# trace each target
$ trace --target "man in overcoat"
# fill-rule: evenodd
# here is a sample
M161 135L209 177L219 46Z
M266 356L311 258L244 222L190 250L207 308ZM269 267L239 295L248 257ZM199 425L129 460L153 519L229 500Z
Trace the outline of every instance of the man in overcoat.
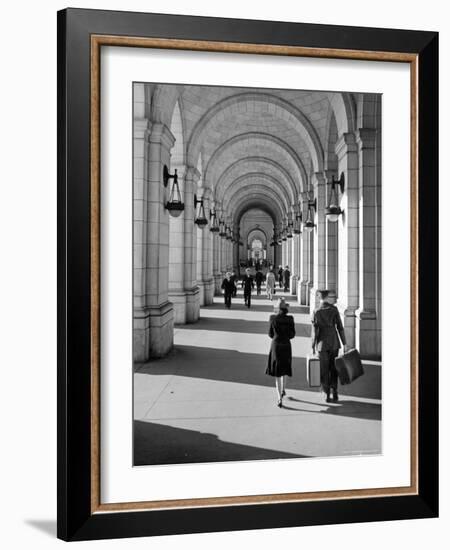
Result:
M250 308L251 302L251 294L252 290L254 287L254 282L253 278L250 273L250 268L247 268L244 277L243 277L241 285L244 291L244 302L247 307Z
M320 304L318 308L314 310L312 317L312 351L314 356L317 351L319 357L320 365L320 375L322 388L326 395L326 401L331 402L330 391L332 391L333 396L331 401L338 402L338 396L337 388L338 384L338 374L335 365L335 358L337 357L342 344L346 351L346 339L344 330L339 312L336 306L330 303L327 299L329 293L326 289L317 292L320 299Z
M284 291L289 291L290 279L291 274L288 266L286 266L283 272L284 286Z
M232 280L231 272L227 272L225 277L222 282L221 287L223 291L225 307L229 309L231 308L231 301L235 288L235 284Z
M231 281L233 282L234 286L233 292L231 296L236 297L237 293L237 286L238 278L234 269L233 269L231 273Z
M282 265L279 265L278 273L278 277L279 287L282 288L283 286L283 269Z
M261 286L264 279L264 276L262 272L258 269L256 272L255 277L257 291L257 295L260 295L261 293Z

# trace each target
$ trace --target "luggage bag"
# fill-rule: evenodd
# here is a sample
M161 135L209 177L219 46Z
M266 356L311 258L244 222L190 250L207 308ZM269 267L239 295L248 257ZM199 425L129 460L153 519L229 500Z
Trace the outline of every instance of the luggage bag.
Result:
M306 362L306 375L309 387L320 387L320 362L318 356L308 356Z
M338 375L340 384L345 385L349 384L364 374L364 371L359 352L355 349L351 349L346 353L335 358L335 365Z

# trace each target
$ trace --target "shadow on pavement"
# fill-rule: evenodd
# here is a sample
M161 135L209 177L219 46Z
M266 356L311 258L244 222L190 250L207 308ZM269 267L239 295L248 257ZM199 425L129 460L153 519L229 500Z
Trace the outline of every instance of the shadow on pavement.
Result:
M321 414L329 414L338 416L353 417L361 419L382 421L382 407L380 404L368 403L346 399L334 404L329 404L323 401L320 404L327 407L327 409L321 411ZM290 397L288 397L283 403L283 407L289 410L302 411L305 409L300 409L294 406L290 407L288 403L304 403L318 405L317 401L308 401Z
M208 380L240 383L268 387L274 387L275 382L273 378L265 374L266 364L267 359L264 355L202 347L186 346L177 346L166 357L143 364L136 364L135 371L141 374L157 375L177 375ZM339 393L344 396L348 395L354 397L381 399L381 366L366 366L365 374L349 385L339 387ZM308 391L312 393L319 393L319 389L309 387L306 377L306 358L294 358L292 364L293 376L287 380L287 387L291 389ZM267 348L268 353L270 342L268 337Z
M224 331L232 333L244 333L267 334L269 326L269 314L267 314L267 321L259 321L240 319L218 318L213 317L201 318L195 323L187 325L176 325L176 328L187 330L207 330ZM296 336L301 337L310 337L311 331L310 325L295 323L296 332ZM233 312L233 308L229 311Z
M240 460L274 459L289 458L304 458L306 456L222 441L214 434L178 428L149 422L134 421L134 466L148 465L211 462L222 462ZM153 444L157 440L157 445Z

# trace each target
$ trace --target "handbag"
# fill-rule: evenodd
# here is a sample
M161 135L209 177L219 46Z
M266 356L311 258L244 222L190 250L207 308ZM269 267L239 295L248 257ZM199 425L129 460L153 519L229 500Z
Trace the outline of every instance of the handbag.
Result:
M352 349L347 352L335 358L335 366L338 373L339 380L342 385L346 385L351 383L364 374L364 370L359 352L355 349Z

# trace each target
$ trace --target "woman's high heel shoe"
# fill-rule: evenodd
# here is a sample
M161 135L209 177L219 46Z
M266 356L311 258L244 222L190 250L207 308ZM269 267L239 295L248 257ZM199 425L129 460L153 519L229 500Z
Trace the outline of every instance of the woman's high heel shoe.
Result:
M286 393L284 389L281 394L281 396L282 398L286 396Z
M280 408L282 408L282 399L279 399L277 403L277 406Z

